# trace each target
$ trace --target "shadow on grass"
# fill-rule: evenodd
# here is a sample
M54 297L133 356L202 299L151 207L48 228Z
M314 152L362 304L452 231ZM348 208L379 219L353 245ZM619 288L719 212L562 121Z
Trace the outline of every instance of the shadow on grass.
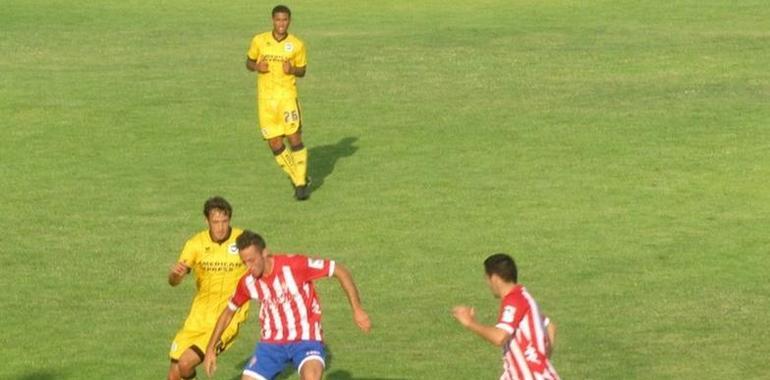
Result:
M39 371L25 374L18 378L18 380L60 380L65 379L65 376L61 374L58 374L45 371Z
M354 144L358 139L357 137L346 137L339 140L337 143L313 147L309 149L308 168L309 174L313 181L312 186L315 189L319 189L323 184L326 178L332 173L337 162L340 158L352 156L358 149Z
M403 378L395 378L373 377L365 377L355 376L349 372L344 370L336 370L327 374L325 378L327 380L408 380Z

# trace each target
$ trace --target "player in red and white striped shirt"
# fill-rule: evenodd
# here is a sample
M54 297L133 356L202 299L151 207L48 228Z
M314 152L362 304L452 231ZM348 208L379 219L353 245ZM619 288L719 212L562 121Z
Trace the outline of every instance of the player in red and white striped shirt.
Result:
M321 308L312 280L328 277L335 277L346 294L352 309L354 321L362 331L369 332L371 325L368 315L362 308L357 289L350 273L345 267L330 260L309 258L301 255L271 255L259 234L246 230L236 240L239 253L249 272L241 278L234 294L219 319L206 352L204 362L207 374L211 376L216 368L216 343L238 309L252 299L259 301L261 305L259 314L261 329L261 338L251 359L243 371L242 379L272 380L281 372L287 363L292 362L303 380L321 379L325 364L325 354L321 323Z
M456 306L453 310L454 317L465 327L495 345L503 348L503 373L499 380L558 380L559 377L549 360L550 340L537 304L524 287L517 283L517 269L513 258L506 254L494 254L486 259L484 263L488 283L494 296L502 299L497 325L492 326L480 324L475 319L475 312L473 308L465 306Z

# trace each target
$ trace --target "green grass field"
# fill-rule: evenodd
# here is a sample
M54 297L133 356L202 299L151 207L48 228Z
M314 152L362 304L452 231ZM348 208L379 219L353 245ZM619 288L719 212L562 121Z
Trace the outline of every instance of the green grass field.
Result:
M765 1L460 1L293 2L293 31L308 44L308 75L299 83L315 190L309 202L298 203L256 129L254 76L243 67L250 36L270 28L270 3L246 2L8 0L0 11L0 289L0 379L164 379L170 342L186 315L195 287L189 278L178 289L167 286L166 274L186 239L205 226L200 211L205 198L220 193L235 205L233 224L261 231L274 251L305 252L337 259L352 269L375 327L370 336L357 332L344 296L334 281L319 282L327 338L333 354L327 380L496 379L501 367L500 351L464 330L449 316L453 304L474 304L482 321L493 324L498 304L486 288L481 263L490 252L505 251L517 257L522 281L560 328L553 362L564 379L769 379L770 231L770 9ZM238 342L221 359L216 379L236 379L259 334L255 312Z

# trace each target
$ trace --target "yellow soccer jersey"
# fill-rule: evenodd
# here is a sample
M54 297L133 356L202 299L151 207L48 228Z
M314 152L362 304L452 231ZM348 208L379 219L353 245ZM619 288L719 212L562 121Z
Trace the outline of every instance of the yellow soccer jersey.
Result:
M248 53L248 58L258 62L264 59L268 62L269 72L265 73L258 73L257 95L259 99L279 99L286 98L297 99L296 81L294 76L283 73L283 62L288 60L294 67L305 67L307 63L304 43L292 34L288 34L282 41L278 41L273 37L272 32L264 32L253 37Z
M247 272L247 268L241 260L235 241L243 230L233 227L227 240L221 244L212 241L208 229L200 232L187 241L180 256L179 261L183 262L191 269L195 276L197 292L194 298L190 312L184 326L184 330L204 331L213 329L219 316L227 305L229 298L233 295L239 279ZM246 318L247 312L239 312L234 316L233 324L243 322Z

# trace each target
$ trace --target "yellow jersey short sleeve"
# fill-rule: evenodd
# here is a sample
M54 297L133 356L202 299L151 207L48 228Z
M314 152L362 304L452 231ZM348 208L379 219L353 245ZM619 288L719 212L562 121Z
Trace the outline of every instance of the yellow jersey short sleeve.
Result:
M293 66L298 67L305 67L307 64L306 52L304 44L300 43L298 45L296 53L293 58L292 62Z
M199 246L194 239L191 239L186 242L178 260L178 262L182 262L189 268L193 267L197 261L198 253L200 251L198 248Z

